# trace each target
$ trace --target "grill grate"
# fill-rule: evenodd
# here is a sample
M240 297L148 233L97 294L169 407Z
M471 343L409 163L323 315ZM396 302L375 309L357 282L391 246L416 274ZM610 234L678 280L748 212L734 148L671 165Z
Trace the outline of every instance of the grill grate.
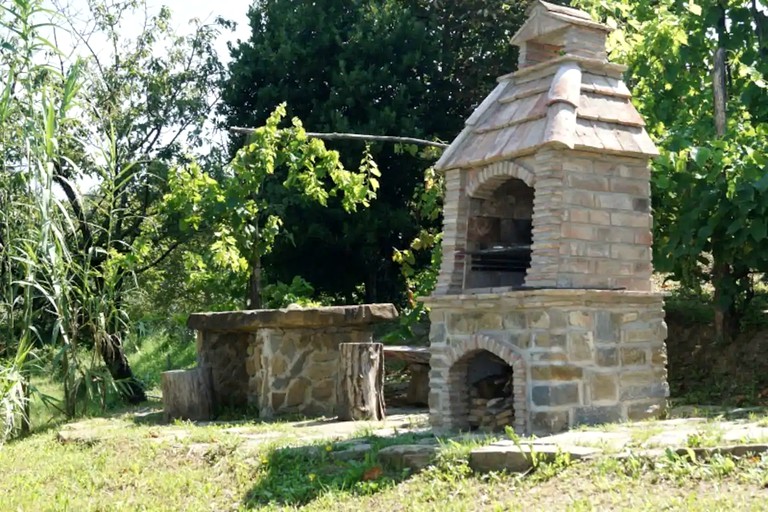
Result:
M524 272L530 267L531 257L531 245L516 245L514 246L498 246L488 249L476 251L469 253L471 257L471 270L476 271L509 272Z

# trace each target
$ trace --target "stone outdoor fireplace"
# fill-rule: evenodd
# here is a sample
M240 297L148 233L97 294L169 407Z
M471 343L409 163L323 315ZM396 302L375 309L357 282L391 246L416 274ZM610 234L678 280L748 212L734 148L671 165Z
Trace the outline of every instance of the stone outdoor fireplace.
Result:
M651 291L651 258L650 159L658 154L621 78L625 67L607 62L605 39L610 29L577 10L537 1L529 8L529 18L511 41L520 47L518 71L498 79L498 85L467 121L465 127L436 165L446 176L443 260L436 291L423 301L431 308L430 414L433 425L460 429L513 427L520 433L550 433L579 424L630 420L661 415L667 403L665 328L662 295Z

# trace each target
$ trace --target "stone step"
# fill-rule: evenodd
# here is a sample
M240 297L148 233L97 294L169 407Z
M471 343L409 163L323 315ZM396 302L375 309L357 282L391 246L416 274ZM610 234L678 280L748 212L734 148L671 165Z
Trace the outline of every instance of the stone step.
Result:
M597 455L602 452L595 448L559 446L551 444L517 444L512 441L505 440L471 450L469 463L471 468L476 472L484 473L494 471L502 471L524 473L534 467L534 461L551 463L555 461L559 454L570 456L570 460L577 460Z

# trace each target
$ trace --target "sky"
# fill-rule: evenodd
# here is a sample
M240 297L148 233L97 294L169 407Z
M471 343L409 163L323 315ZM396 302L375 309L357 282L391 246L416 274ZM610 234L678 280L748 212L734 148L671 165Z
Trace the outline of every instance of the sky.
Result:
M225 64L229 62L229 53L226 42L234 42L238 39L247 39L250 34L247 16L248 8L254 0L222 0L215 2L208 0L147 0L148 14L154 16L164 5L169 7L172 13L172 23L176 33L182 35L190 32L193 26L189 21L196 18L205 23L214 21L219 16L238 24L234 32L222 32L215 44L220 59ZM87 20L88 5L87 0L47 0L50 9L58 11L62 14L66 11L70 17L69 22L76 26L82 27L78 20ZM66 58L74 58L78 56L89 56L86 48L78 45L77 41L64 31L56 30L54 39L61 50L65 52ZM122 28L126 38L134 39L141 31L145 15L141 12L124 20ZM100 58L107 52L109 47L103 39L99 42L99 37L95 36L90 41ZM86 191L92 188L96 182L94 177L84 176L77 184L81 191ZM217 131L211 135L217 140L210 140L210 144L223 144L226 134ZM60 20L55 23L60 26L66 26L66 20ZM65 11L55 7L65 5ZM51 35L45 35L50 39Z
M223 34L216 43L221 60L229 61L229 55L226 48L227 40L246 39L249 34L247 11L253 0L222 0L215 2L208 0L148 0L149 5L157 10L165 4L172 10L174 22L181 32L191 18L198 18L203 21L212 21L218 16L238 23L235 33Z
M220 57L226 63L229 59L229 54L227 50L227 41L234 41L238 39L246 39L249 34L247 11L253 0L222 0L215 2L208 0L147 0L150 14L158 12L163 5L168 6L173 14L173 23L178 33L185 33L187 28L190 27L189 20L194 18L211 22L218 16L235 22L237 26L235 32L222 33L217 42L216 47ZM123 25L128 38L138 34L141 28L142 16L136 16ZM58 0L58 2L68 4L72 13L85 12L87 8L87 0Z

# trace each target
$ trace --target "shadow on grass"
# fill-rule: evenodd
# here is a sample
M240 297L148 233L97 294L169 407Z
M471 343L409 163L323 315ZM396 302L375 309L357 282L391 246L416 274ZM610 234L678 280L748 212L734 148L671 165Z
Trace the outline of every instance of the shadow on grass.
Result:
M243 505L248 509L256 509L270 504L296 507L306 505L325 493L342 492L354 495L371 495L389 488L409 478L411 474L409 469L397 470L385 467L378 458L378 451L387 446L419 443L433 434L410 434L388 437L367 436L335 442L297 447L276 448L262 455L257 475L258 483L243 497ZM369 450L352 454L348 448L362 444L369 445Z

